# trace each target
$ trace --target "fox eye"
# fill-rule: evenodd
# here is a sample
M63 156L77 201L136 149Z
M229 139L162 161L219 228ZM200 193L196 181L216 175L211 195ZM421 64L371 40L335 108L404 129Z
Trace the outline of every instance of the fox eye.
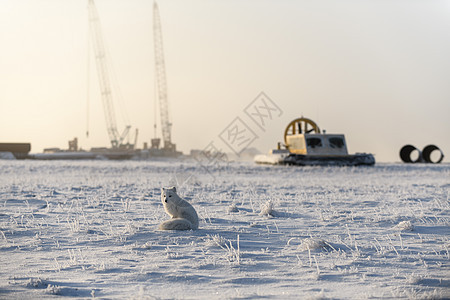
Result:
M169 195L169 197L172 197L172 195Z

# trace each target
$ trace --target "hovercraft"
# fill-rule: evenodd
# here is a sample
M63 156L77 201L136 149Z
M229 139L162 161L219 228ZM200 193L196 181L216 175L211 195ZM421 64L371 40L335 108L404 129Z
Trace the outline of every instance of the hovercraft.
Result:
M306 166L359 166L364 165L369 166L375 164L375 159L373 155L369 153L364 153L348 154L346 141L344 134L330 134L321 131L317 124L310 119L301 117L292 121L285 129L284 138L285 145L278 144L277 149L273 149L266 155L259 155L255 156L254 161L259 164L272 164Z

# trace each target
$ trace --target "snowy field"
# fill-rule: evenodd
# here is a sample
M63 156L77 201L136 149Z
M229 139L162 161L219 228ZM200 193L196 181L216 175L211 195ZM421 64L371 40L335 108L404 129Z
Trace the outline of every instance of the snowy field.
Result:
M153 162L123 161L0 161L0 299L85 298L114 299L358 299L372 298L437 299L450 298L450 165L398 164L378 164L373 167L312 167L260 166L250 163L236 163L204 169L193 161ZM183 232L157 231L158 224L170 217L164 212L160 197L160 188L176 184L179 194L196 207L200 220L200 230Z

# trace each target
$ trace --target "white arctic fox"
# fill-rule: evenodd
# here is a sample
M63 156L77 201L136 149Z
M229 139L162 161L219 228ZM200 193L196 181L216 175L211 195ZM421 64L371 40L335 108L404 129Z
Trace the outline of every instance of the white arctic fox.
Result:
M183 199L177 195L175 186L170 188L161 188L161 200L165 209L166 213L172 217L172 219L162 222L159 226L159 230L194 230L198 229L199 222L197 213L193 206Z

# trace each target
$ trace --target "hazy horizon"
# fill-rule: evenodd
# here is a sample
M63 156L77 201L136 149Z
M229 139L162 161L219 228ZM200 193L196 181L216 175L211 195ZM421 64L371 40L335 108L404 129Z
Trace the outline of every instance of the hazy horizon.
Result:
M238 116L258 135L250 146L266 152L282 140L284 129L290 121L301 116L310 118L329 133L345 133L349 152L371 152L379 162L399 161L399 149L407 143L420 149L429 144L435 144L446 154L445 163L450 155L450 123L448 119L450 101L450 1L333 1L329 0L317 1L201 1L157 0L161 17L173 142L186 154L192 149L203 149L212 141L225 152L233 152L217 137ZM25 0L20 1L0 0L0 78L2 85L0 92L0 142L30 142L33 154L49 147L68 148L68 141L77 136L82 149L110 145L99 90L95 64L91 57L89 77L87 72L88 34L87 1ZM138 148L153 138L154 102L153 1L95 0L103 32L132 129L139 128ZM263 91L283 112L261 129L249 119L244 110ZM86 135L87 86L90 91L89 139ZM121 113L116 105L116 116L120 133L126 125L120 120Z

